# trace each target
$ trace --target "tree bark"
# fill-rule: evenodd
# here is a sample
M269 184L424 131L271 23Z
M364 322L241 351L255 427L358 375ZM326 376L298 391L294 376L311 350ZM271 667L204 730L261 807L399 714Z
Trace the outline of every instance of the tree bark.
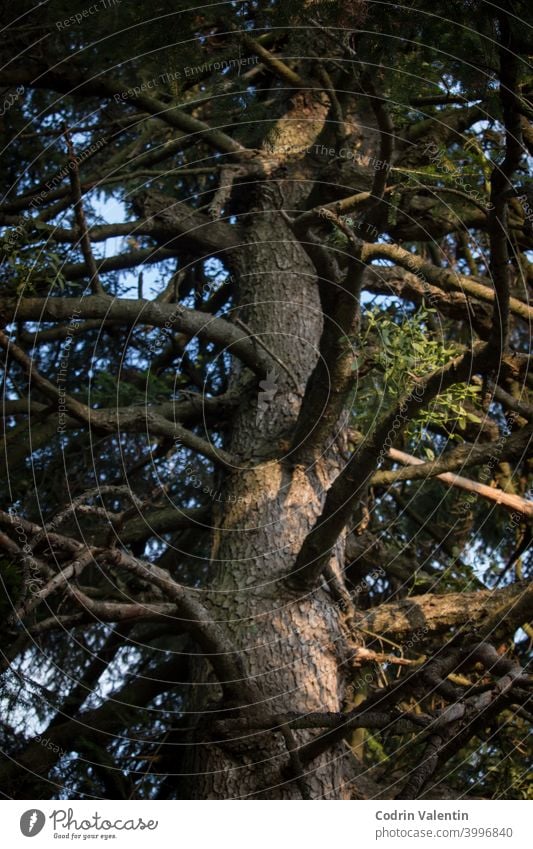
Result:
M316 591L299 597L286 582L302 544L323 507L324 495L341 466L335 442L312 466L292 463L287 437L294 428L306 385L316 365L323 323L316 269L282 217L272 206L272 198L260 185L248 230L248 239L233 260L239 292L238 315L286 367L275 374L275 391L263 410L259 398L245 398L234 416L229 451L241 464L225 477L222 502L214 506L214 535L211 561L213 580L203 599L214 617L228 631L235 647L242 653L247 673L257 684L269 714L316 711L341 712L345 685L342 663L346 652L338 607L326 582ZM352 795L348 781L354 777L354 759L343 743L312 763L307 774L298 778L283 733L269 734L247 732L242 739L196 746L191 772L180 791L195 798L235 798L249 797L295 799L304 797L342 799ZM283 182L285 208L295 206L302 197L302 184ZM294 731L297 743L307 742L314 732ZM334 565L342 567L342 545L337 546ZM215 709L224 711L227 707L215 701ZM205 727L198 735L210 738Z

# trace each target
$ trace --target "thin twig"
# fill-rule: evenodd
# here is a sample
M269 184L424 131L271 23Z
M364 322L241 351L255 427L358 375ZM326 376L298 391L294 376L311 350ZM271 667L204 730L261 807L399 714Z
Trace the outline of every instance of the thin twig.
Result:
M89 272L91 289L94 295L108 295L101 283L89 236L88 227L83 207L81 183L80 178L78 160L75 154L69 130L65 127L64 133L66 141L69 159L69 172L74 202L74 208L76 220L80 235L80 244L87 268Z

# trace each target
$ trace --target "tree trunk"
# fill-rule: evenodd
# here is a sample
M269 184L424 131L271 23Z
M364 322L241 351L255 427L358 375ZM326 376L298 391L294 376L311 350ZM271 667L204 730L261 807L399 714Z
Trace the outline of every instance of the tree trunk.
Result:
M257 187L257 202L247 218L249 240L234 257L234 273L238 283L238 316L283 364L270 379L264 397L246 398L233 419L229 451L241 459L241 466L226 476L220 501L216 507L212 557L213 581L204 599L215 619L226 628L235 647L243 653L247 674L257 683L269 713L342 711L345 687L346 651L339 609L325 580L317 591L301 596L286 583L303 541L323 508L325 493L341 467L338 446L333 438L326 452L307 465L293 462L288 448L307 383L318 360L323 321L316 268L280 213L272 208L277 184ZM182 792L203 798L257 797L291 799L303 797L338 799L352 797L355 760L344 743L311 762L300 781L296 778L297 766L290 761L284 733L266 735L256 731L230 742L197 746L193 765ZM295 209L307 189L296 158L292 180L277 181L284 209ZM297 129L298 144L305 147L317 140L318 118L311 127L303 122ZM276 142L286 149L293 141L290 120ZM343 545L339 542L331 566L342 568ZM317 732L297 731L293 735L300 744ZM211 706L224 712L225 706L219 702ZM283 459L268 459L284 450ZM215 737L203 728L204 740Z
M324 452L308 463L294 463L288 449L307 384L318 361L324 318L316 267L278 209L292 215L303 205L318 176L319 154L315 166L306 151L320 150L330 136L325 122L328 108L325 97L298 94L273 129L273 156L281 154L284 169L267 175L272 178L257 186L255 203L246 207L247 242L231 257L238 288L237 316L283 364L269 379L262 397L245 399L233 419L229 451L241 459L241 466L225 478L223 497L216 508L212 556L213 580L205 599L214 617L227 629L235 646L244 653L247 674L256 681L270 714L291 712L342 711L345 696L347 647L342 633L342 614L326 579L318 590L301 596L286 583L301 546L323 508L325 493L343 466L333 432ZM229 798L252 796L267 798L352 798L357 763L344 742L311 762L297 781L298 765L290 761L287 742L282 733L268 736L255 731L242 741L197 747L193 770L197 779L187 778L185 792L204 798ZM374 157L378 140L373 114L367 105L359 122L352 117L345 128L347 145ZM344 539L340 539L329 564L337 575L343 567ZM301 743L317 732L295 731L296 742ZM318 422L304 422L309 431Z

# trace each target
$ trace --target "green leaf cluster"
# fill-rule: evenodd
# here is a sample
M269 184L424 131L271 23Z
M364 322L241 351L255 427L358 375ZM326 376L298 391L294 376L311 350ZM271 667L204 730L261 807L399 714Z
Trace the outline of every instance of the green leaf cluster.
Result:
M361 334L357 346L359 351L375 350L374 368L357 388L355 420L359 429L365 429L374 418L377 398L381 399L383 414L392 408L394 403L432 373L447 363L460 352L459 346L434 333L430 326L437 316L436 310L423 306L411 315L404 316L399 320L390 309L371 308L364 312ZM422 409L409 424L408 433L409 437L421 439L426 435L426 430L432 426L445 431L450 438L460 439L454 431L455 427L464 428L468 421L480 424L481 420L471 408L477 401L479 387L459 383L442 392L428 408ZM354 364L354 369L358 369L358 359Z

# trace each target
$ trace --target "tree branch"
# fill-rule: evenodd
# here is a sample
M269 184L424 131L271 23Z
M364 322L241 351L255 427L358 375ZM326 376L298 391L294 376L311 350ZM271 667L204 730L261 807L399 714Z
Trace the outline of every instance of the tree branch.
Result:
M498 16L502 38L506 43L500 45L499 53L500 59L500 93L505 129L505 155L503 163L495 165L491 178L491 206L488 229L490 248L490 260L489 267L495 291L492 339L502 354L507 348L509 332L510 291L507 214L508 190L513 187L511 180L522 159L522 137L520 117L517 107L518 67L516 55L512 50L510 28L507 15L500 10Z
M76 157L69 132L65 128L65 136L67 145L69 160L69 168L75 214L79 232L79 239L87 268L89 273L91 289L93 295L107 295L101 283L93 253L83 206L78 161Z
M490 443L484 445L462 446L435 461L427 462L391 447L388 454L392 459L408 465L408 468L390 471L376 472L369 481L371 486L385 486L407 480L417 480L435 477L450 486L468 491L502 506L511 511L517 511L526 518L533 519L533 503L521 497L449 472L458 468L463 468L484 463L493 456L494 446ZM532 430L528 428L518 432L508 443L507 449L498 453L498 460L523 459L531 442Z
M88 80L82 72L71 62L68 66L64 63L55 68L48 68L43 65L36 70L35 63L17 67L12 64L6 66L0 74L0 85L23 84L29 88L40 89L47 89L72 96L113 98L115 102L130 103L141 110L158 118L170 126L179 129L187 136L198 136L215 149L238 158L250 156L249 151L221 130L211 127L202 121L189 115L174 104L170 105L141 93L135 93L134 89L123 89L118 82L101 75ZM193 106L195 102L191 101L188 105Z
M150 325L154 327L170 327L174 330L220 345L239 358L253 371L264 378L272 365L271 359L257 348L244 332L228 321L203 312L190 310L181 306L127 299L111 299L107 297L90 296L83 298L23 298L18 301L10 298L0 299L0 314L5 322L16 321L71 321L74 314L79 319L96 319L116 321L129 325Z
M494 631L490 638L511 634L533 615L533 584L523 581L497 590L480 590L469 592L419 595L396 602L383 604L364 612L356 614L355 628L372 632L400 643L405 642L413 632L423 630L428 640L430 636L439 636L458 629L467 632L474 630L486 630L487 620L492 623L490 630Z
M308 89L309 85L300 75L295 72L278 57L273 54L253 38L246 31L239 34L240 40L249 51L259 57L265 66L290 87L298 89Z
M491 313L489 308L475 299L467 297L463 292L445 291L441 288L431 284L419 276L400 267L393 268L374 265L365 269L362 288L378 294L391 295L404 300L409 300L418 305L426 304L437 310L440 314L472 325L480 337L485 340L489 338L491 330Z
M468 380L476 369L481 369L491 362L491 352L489 346L479 343L474 349L456 358L415 386L377 426L372 434L365 438L327 492L322 513L305 539L288 580L295 589L308 591L317 586L335 543L353 513L354 507L360 500L362 494L368 486L381 454L385 457L412 417L440 393L452 385Z
M154 564L143 562L117 549L103 551L99 559L124 570L159 588L176 606L181 627L190 632L212 665L221 686L234 706L239 705L253 704L257 698L258 693L245 674L241 657L216 621L211 618L206 609L197 599L195 591L175 582L167 572Z
M373 259L389 259L407 270L415 273L446 292L451 291L458 291L494 305L496 296L494 289L475 281L470 277L443 268L439 268L431 263L426 262L419 257L397 245L393 245L381 243L377 244L365 243L362 252L362 260L369 262ZM509 308L514 314L528 321L533 321L533 308L515 298L509 298Z

